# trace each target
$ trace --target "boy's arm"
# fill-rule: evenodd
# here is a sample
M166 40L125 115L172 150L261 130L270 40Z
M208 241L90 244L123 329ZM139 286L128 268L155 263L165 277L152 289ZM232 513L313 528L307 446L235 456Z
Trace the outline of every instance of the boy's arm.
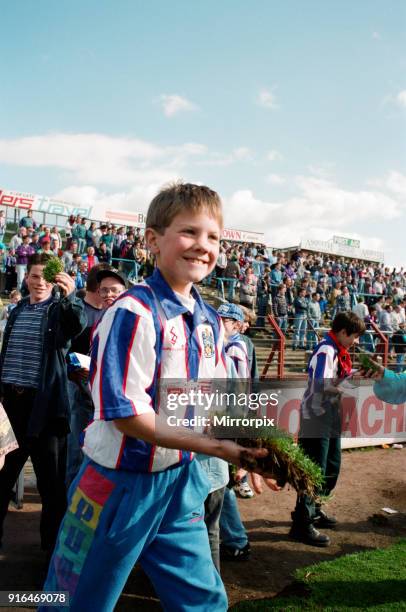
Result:
M241 462L241 455L243 451L253 457L264 457L268 452L264 449L247 449L230 440L217 440L182 427L172 427L168 425L165 419L156 414L148 413L140 416L114 420L114 424L121 433L127 436L143 440L151 444L166 448L183 450L217 457L239 466Z

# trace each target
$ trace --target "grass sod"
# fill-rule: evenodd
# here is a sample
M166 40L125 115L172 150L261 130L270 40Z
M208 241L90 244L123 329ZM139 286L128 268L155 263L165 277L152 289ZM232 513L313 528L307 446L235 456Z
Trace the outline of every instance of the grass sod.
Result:
M316 496L322 487L324 480L321 468L307 456L299 445L295 444L293 438L283 431L276 428L264 428L257 429L254 436L242 438L237 438L237 442L245 447L264 448L269 452L265 458L251 459L242 452L241 459L242 466L251 471L259 467L265 472L272 474L279 484L283 486L288 482L299 492L305 492L311 496Z
M287 593L270 599L239 603L232 607L232 612L260 612L270 610L276 610L286 612L312 611L335 612L358 612L367 610L371 612L377 611L381 612L406 610L406 540L402 540L396 544L385 549L379 549L342 556L332 561L324 562L296 570L294 583L287 588Z
M44 266L43 275L45 280L50 283L55 283L55 276L60 273L64 271L64 266L62 261L58 257L54 256L50 256L45 267Z

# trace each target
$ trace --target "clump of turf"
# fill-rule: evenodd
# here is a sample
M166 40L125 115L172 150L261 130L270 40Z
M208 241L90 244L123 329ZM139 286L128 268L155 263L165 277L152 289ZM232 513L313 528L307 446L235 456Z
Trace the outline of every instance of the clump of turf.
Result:
M367 371L370 370L377 371L379 370L379 366L374 362L368 354L364 353L360 353L359 355L358 353L358 359L363 369Z
M299 493L305 493L312 497L316 497L323 485L324 479L322 472L319 466L311 460L289 435L282 431L263 427L263 429L258 429L252 437L237 438L237 443L247 448L264 448L269 452L266 457L253 459L247 452L242 452L242 467L250 471L260 470L276 480L280 487L288 483Z
M46 281L50 283L55 283L55 276L60 273L64 271L64 267L62 261L57 257L51 256L48 261L43 271L43 276Z

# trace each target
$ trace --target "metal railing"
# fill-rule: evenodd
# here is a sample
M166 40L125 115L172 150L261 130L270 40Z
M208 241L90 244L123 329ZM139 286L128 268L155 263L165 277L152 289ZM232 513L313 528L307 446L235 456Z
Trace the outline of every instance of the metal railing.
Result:
M285 349L286 341L285 336L273 316L269 314L267 317L269 323L272 329L274 330L276 337L273 341L272 347L267 360L265 364L261 375L260 376L260 380L264 380L276 354L277 354L277 379L284 379L285 353Z
M389 339L387 335L381 330L375 322L371 321L369 323L380 340L375 348L375 356L382 355L382 365L386 368L388 364L389 350Z

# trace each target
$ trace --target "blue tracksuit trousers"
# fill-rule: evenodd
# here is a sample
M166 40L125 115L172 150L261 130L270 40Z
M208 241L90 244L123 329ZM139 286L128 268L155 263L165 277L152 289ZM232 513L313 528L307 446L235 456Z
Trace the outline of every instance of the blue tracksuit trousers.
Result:
M204 515L204 502L210 487L206 476L197 461L161 472L151 473L139 473L108 469L86 459L70 489L68 509L62 522L45 585L44 591L68 591L70 595L70 610L74 612L112 612L134 564L139 561L151 580L165 610L173 612L226 612L227 599L222 581L212 561Z

